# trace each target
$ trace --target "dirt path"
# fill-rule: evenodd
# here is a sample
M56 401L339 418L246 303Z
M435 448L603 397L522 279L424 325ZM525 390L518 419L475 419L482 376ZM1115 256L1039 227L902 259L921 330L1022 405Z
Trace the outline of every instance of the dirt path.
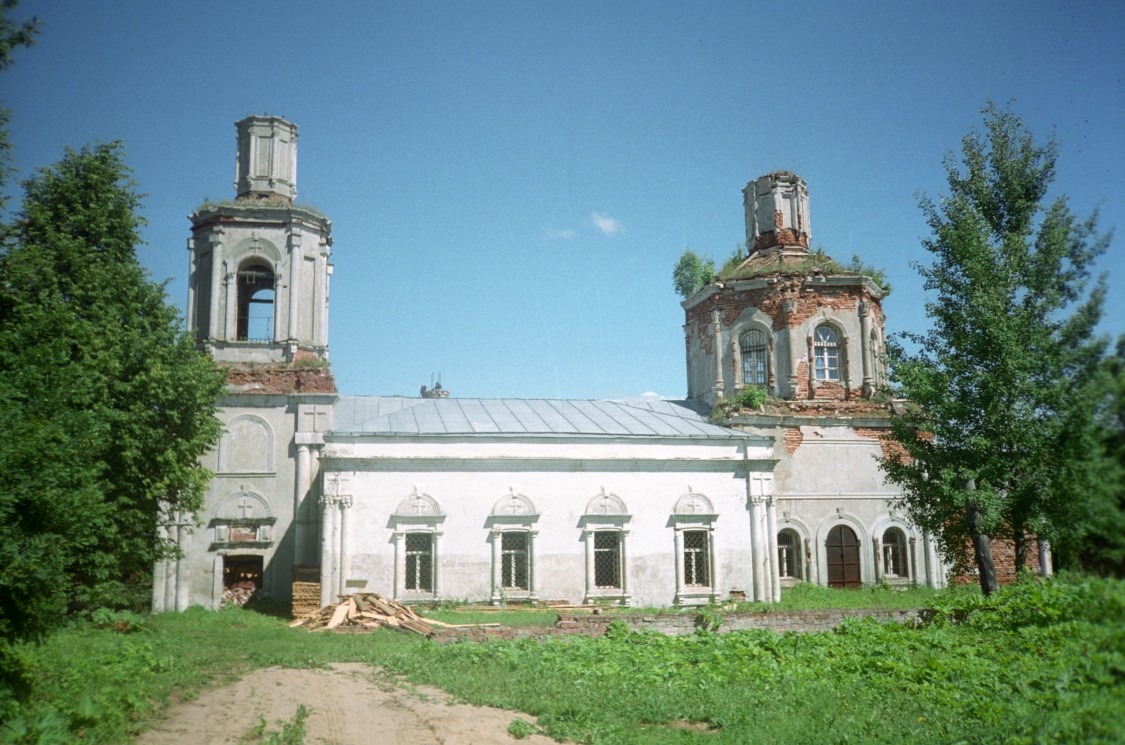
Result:
M517 740L506 731L514 718L534 721L526 715L499 709L450 703L448 695L439 690L397 686L380 678L377 671L362 664L340 663L327 670L303 670L276 668L254 671L235 683L205 691L197 699L171 707L166 718L135 740L140 745L232 745L255 741L245 739L264 718L267 732L281 732L282 722L293 722L299 705L303 705L311 711L305 723L307 745L366 745L371 742L418 745L513 745ZM547 745L554 740L535 734L518 741L530 745Z

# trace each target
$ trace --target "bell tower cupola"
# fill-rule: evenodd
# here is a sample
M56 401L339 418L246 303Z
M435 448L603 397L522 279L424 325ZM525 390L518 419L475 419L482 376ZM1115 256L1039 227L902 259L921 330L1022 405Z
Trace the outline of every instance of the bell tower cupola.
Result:
M236 123L237 133L237 159L235 189L239 199L267 199L292 204L296 197L297 129L295 124L275 116L250 116Z
M188 314L198 341L217 361L235 363L288 363L300 358L328 358L328 315L331 245L331 222L313 209L296 204L297 125L277 116L249 116L236 123L236 199L229 201L203 203L190 217L192 224Z
M748 183L743 190L746 228L746 244L750 254L776 247L788 251L809 252L811 233L807 184L800 176L786 171L777 171L758 178Z

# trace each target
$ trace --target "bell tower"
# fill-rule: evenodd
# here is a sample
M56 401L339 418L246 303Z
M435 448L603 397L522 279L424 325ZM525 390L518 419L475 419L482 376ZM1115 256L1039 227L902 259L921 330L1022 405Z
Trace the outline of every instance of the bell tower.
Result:
M328 358L328 315L331 244L331 221L310 208L295 205L298 126L277 116L249 116L237 122L235 200L204 204L191 214L192 232L188 245L191 256L188 308L189 321L200 345L219 362L242 363L292 362L300 358Z

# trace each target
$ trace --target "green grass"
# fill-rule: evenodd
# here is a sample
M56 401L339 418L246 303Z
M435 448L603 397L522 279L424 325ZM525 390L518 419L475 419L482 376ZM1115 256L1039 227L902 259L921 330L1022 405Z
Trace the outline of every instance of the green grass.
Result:
M436 685L467 701L524 711L538 718L535 728L554 737L589 743L992 742L1125 742L1125 657L1125 583L1081 578L1024 582L987 599L970 590L929 594L934 620L919 629L852 621L833 633L780 635L764 631L666 637L614 627L610 637L438 645L416 636L394 632L338 635L287 629L283 620L240 609L113 619L68 628L37 644L16 648L31 680L31 693L22 705L0 694L0 743L125 743L170 701L191 697L202 688L264 666L316 667L339 661L379 665L416 683ZM886 606L911 595L880 589L844 593L800 586L787 593L791 609ZM261 738L293 737L305 717L262 726ZM554 618L553 611L507 610L482 616ZM463 621L474 612L447 608L426 613ZM512 735L531 731L521 724Z

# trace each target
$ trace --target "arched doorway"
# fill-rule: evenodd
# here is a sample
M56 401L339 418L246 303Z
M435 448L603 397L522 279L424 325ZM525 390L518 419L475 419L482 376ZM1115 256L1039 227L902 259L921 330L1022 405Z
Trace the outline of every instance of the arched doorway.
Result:
M862 587L860 563L859 541L854 531L846 525L838 525L830 530L826 542L827 571L829 587Z

